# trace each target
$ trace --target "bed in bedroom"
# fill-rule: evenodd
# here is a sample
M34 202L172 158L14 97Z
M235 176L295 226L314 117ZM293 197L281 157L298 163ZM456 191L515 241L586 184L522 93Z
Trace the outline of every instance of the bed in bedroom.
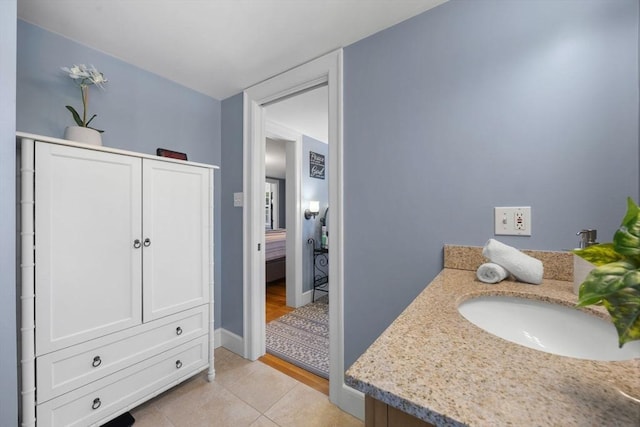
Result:
M265 250L266 272L265 274L266 282L270 282L284 278L286 275L286 229L277 229L273 230L265 230Z

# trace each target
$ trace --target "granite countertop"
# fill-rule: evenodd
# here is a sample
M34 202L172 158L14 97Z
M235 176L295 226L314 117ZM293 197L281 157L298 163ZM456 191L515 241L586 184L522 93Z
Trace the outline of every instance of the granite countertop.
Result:
M530 285L507 280L495 285L481 283L476 279L475 271L448 268L445 253L445 268L350 368L346 373L347 384L381 401L428 422L441 426L532 425L556 425L571 426L599 425L640 426L640 359L618 362L606 362L583 360L549 354L511 343L484 331L462 317L456 309L463 300L482 295L509 295L545 300L573 306L578 298L572 293L573 283L569 281L548 279L545 263L545 279L542 285ZM599 307L591 307L587 310L601 317L609 316Z

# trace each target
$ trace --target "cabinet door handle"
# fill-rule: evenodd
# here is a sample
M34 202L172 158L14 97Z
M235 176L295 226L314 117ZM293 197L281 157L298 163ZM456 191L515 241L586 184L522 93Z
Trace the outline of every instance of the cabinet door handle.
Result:
M93 359L92 365L93 367L97 367L100 366L102 361L101 360L100 356L95 356Z
M139 239L135 239L137 240L134 240L133 247L137 249L141 247L141 241Z
M182 328L178 326L176 329L176 335L178 335L178 336L182 334L183 332Z
M144 243L143 243L145 247L149 247L151 243L151 242L149 238L145 238Z
M179 360L178 359L175 363L177 369L180 369L182 366L183 365L181 361Z
M92 405L92 409L94 410L98 409L101 405L101 401L100 398L95 398L93 401Z

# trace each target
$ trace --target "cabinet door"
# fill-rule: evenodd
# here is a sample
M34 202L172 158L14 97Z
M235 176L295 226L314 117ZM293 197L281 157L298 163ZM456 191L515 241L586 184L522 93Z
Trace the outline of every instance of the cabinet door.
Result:
M35 161L35 236L36 340L36 353L39 355L141 323L141 249L134 248L134 240L141 237L141 160L137 158L91 150L37 142Z
M143 236L146 241L143 253L143 318L145 322L209 302L209 251L211 230L209 226L210 169L195 166L144 159L143 164Z

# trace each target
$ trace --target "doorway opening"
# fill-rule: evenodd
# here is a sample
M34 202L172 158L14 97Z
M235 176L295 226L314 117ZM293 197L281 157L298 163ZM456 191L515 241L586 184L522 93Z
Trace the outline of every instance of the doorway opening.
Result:
M279 369L285 364L283 371L305 382L311 378L311 386L329 395L329 329L328 260L326 214L328 207L328 190L330 175L326 166L328 159L328 89L326 83L268 104L264 109L268 132L265 144L265 240L266 314L266 354L259 359ZM300 258L292 258L284 251L285 239L294 241L296 249L301 251ZM313 204L313 214L301 215L293 205L290 200L298 200L304 209ZM301 281L285 274L292 266L302 270ZM297 138L286 140L275 128L286 129ZM287 155L289 146L295 148L297 143L301 156ZM291 193L289 183L295 179L300 182L299 189ZM299 217L303 217L297 238L287 239L300 224ZM277 218L278 207L282 213L286 211L291 215ZM277 191L288 194L278 202ZM296 176L287 175L286 171L301 174ZM290 168L292 162L297 163L298 168ZM272 363L275 358L279 359L277 365ZM275 227L278 218L280 227Z
M329 254L329 292L332 297L329 309L330 349L330 400L344 410L360 418L364 417L364 396L344 384L343 271L343 226L342 115L342 50L338 50L272 78L244 91L244 135L243 190L245 194L245 207L243 214L244 309L243 313L244 327L243 336L245 357L254 361L265 353L265 296L264 281L265 275L263 246L264 248L264 149L265 123L264 106L270 103L322 84L326 84L329 92L329 166L332 178L329 184L329 204L328 219L331 225L331 250ZM302 204L297 204L296 218L303 218L304 210Z

